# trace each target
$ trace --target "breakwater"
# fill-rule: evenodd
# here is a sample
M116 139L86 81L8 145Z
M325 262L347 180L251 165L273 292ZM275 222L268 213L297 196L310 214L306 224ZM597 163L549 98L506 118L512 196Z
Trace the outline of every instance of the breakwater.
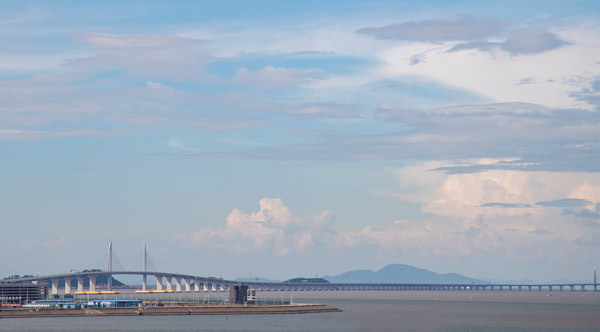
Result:
M295 304L293 305L247 305L249 306L235 305L205 306L180 306L146 307L106 308L91 308L71 309L45 308L27 309L23 308L15 309L3 309L0 313L0 318L32 318L55 317L75 317L98 316L149 316L182 315L248 315L271 314L301 314L331 312L340 312L341 310L330 305L320 304Z

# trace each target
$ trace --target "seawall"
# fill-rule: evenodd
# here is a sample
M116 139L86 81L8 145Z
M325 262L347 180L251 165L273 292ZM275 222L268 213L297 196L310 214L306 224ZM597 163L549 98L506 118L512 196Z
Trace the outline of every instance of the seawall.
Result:
M293 305L251 305L247 306L235 305L205 306L181 306L147 307L109 308L92 308L72 309L44 308L28 309L24 308L14 309L3 309L0 312L0 318L32 318L55 317L75 317L98 316L147 316L170 315L247 315L270 314L299 314L333 312L341 312L338 308L329 305L321 304L295 304Z

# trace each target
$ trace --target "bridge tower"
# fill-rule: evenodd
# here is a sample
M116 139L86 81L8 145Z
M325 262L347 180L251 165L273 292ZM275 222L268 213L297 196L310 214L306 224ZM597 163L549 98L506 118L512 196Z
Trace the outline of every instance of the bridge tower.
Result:
M146 243L144 243L143 248L143 272L147 272L147 256ZM147 281L147 274L144 274L143 277L143 281L142 288L145 292L146 289Z
M596 268L594 268L593 282L594 284L594 291L597 291L597 285L598 287L597 279Z
M112 272L112 241L109 241L108 246L108 253L107 266L107 270L108 272ZM109 274L107 276L107 286L109 291L113 290L112 289L112 276L113 275Z

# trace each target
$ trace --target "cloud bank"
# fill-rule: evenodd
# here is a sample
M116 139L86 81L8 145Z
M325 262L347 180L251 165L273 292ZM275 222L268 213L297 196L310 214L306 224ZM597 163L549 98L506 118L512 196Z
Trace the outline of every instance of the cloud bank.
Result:
M261 199L259 212L247 213L235 209L227 216L224 229L201 228L190 235L179 236L190 247L201 247L205 250L221 250L244 255L259 253L278 258L296 255L314 249L331 258L337 254L357 250L371 252L379 258L387 261L402 259L459 260L467 255L476 261L481 257L494 257L500 262L554 264L558 261L567 263L577 252L591 259L600 258L592 239L600 235L600 217L597 210L600 181L598 174L578 173L531 172L496 170L465 174L447 174L431 170L448 162L428 162L394 170L399 187L393 198L421 203L422 210L431 216L417 220L392 220L389 224L373 225L366 219L362 228L351 230L337 230L334 226L335 215L328 210L313 216L301 217L294 215L281 199ZM555 213L555 207L568 207L572 213ZM575 196L586 198L569 198Z

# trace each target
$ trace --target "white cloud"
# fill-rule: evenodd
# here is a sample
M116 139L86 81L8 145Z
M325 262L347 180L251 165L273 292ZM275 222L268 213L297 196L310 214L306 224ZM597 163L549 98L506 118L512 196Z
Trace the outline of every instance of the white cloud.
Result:
M420 220L394 220L384 225L374 225L365 219L362 228L353 230L337 230L333 228L333 215L328 211L309 217L298 217L279 199L261 199L259 212L247 213L234 209L227 218L224 229L205 228L179 237L190 246L237 253L270 253L275 257L282 257L316 248L320 252L326 252L331 259L355 250L375 253L378 259L386 262L400 260L414 262L421 260L454 262L460 264L477 262L481 274L481 268L492 269L493 262L527 264L535 261L538 266L570 263L573 255L580 255L584 263L599 258L595 242L590 239L600 235L600 217L585 206L582 211L566 210L561 213L560 208L534 204L545 199L553 200L566 197L571 194L596 203L600 186L600 173L573 173L527 172L497 170L465 174L447 174L437 171L431 171L431 167L450 164L446 162L430 163L411 166L398 170L397 176L403 188L395 197L419 202L430 216ZM492 160L474 160L470 162L490 163ZM487 201L499 203L484 206Z
M593 203L600 204L600 184L593 185L586 181L577 187L569 194L569 198L581 199L589 201Z
M382 64L377 74L382 78L392 79L408 75L415 75L459 89L463 89L499 102L512 101L526 102L560 108L581 108L592 109L593 105L570 94L581 89L581 80L591 80L600 74L600 66L595 65L598 60L596 56L600 51L600 40L592 34L600 35L599 27L591 27L582 36L571 38L580 27L570 27L554 32L531 29L515 33L506 47L512 52L524 55L516 55L497 49L466 49L448 53L456 44L449 41L442 44L418 43L402 44L380 49L377 56ZM427 57L427 61L412 65L411 58L417 54L422 57ZM535 78L535 84L517 84L525 78ZM560 42L559 38L569 41L571 45ZM556 49L560 44L565 46Z
M536 262L537 266L571 262L572 255L579 255L587 264L599 258L597 243L590 240L600 236L600 216L597 210L600 197L600 173L552 172L530 172L506 170L492 170L462 174L447 174L433 169L453 163L442 161L435 161L405 167L395 171L400 188L393 197L422 204L422 210L431 216L420 220L397 220L387 225L367 225L362 230L336 233L334 244L343 247L369 246L376 249L380 257L390 260L397 256L426 258L430 261L444 259L460 262L465 259L491 269L485 261L492 257L499 262ZM535 204L542 201L570 201L576 202L569 208L545 204ZM492 161L471 160L475 163L488 163ZM586 200L592 203L585 205Z
M543 214L544 208L534 205L538 202L570 198L584 199L596 203L600 202L600 173L582 172L539 172L499 169L494 169L465 173L446 173L435 169L444 169L459 165L486 165L509 162L516 163L514 159L497 160L491 159L476 159L459 162L439 161L430 161L393 170L401 190L394 195L398 198L423 204L423 211L442 216L467 216L490 215ZM486 203L503 203L486 205ZM513 204L515 208L509 208Z
M259 201L260 208L259 212L247 214L237 209L233 210L226 219L225 229L201 229L196 231L190 236L181 236L189 245L243 253L254 253L258 252L265 253L271 252L278 257L282 257L292 253L302 252L315 246L317 241L323 242L323 238L328 237L331 230L331 225L335 219L333 214L328 211L309 217L300 217L293 215L290 209L278 198L264 198Z

